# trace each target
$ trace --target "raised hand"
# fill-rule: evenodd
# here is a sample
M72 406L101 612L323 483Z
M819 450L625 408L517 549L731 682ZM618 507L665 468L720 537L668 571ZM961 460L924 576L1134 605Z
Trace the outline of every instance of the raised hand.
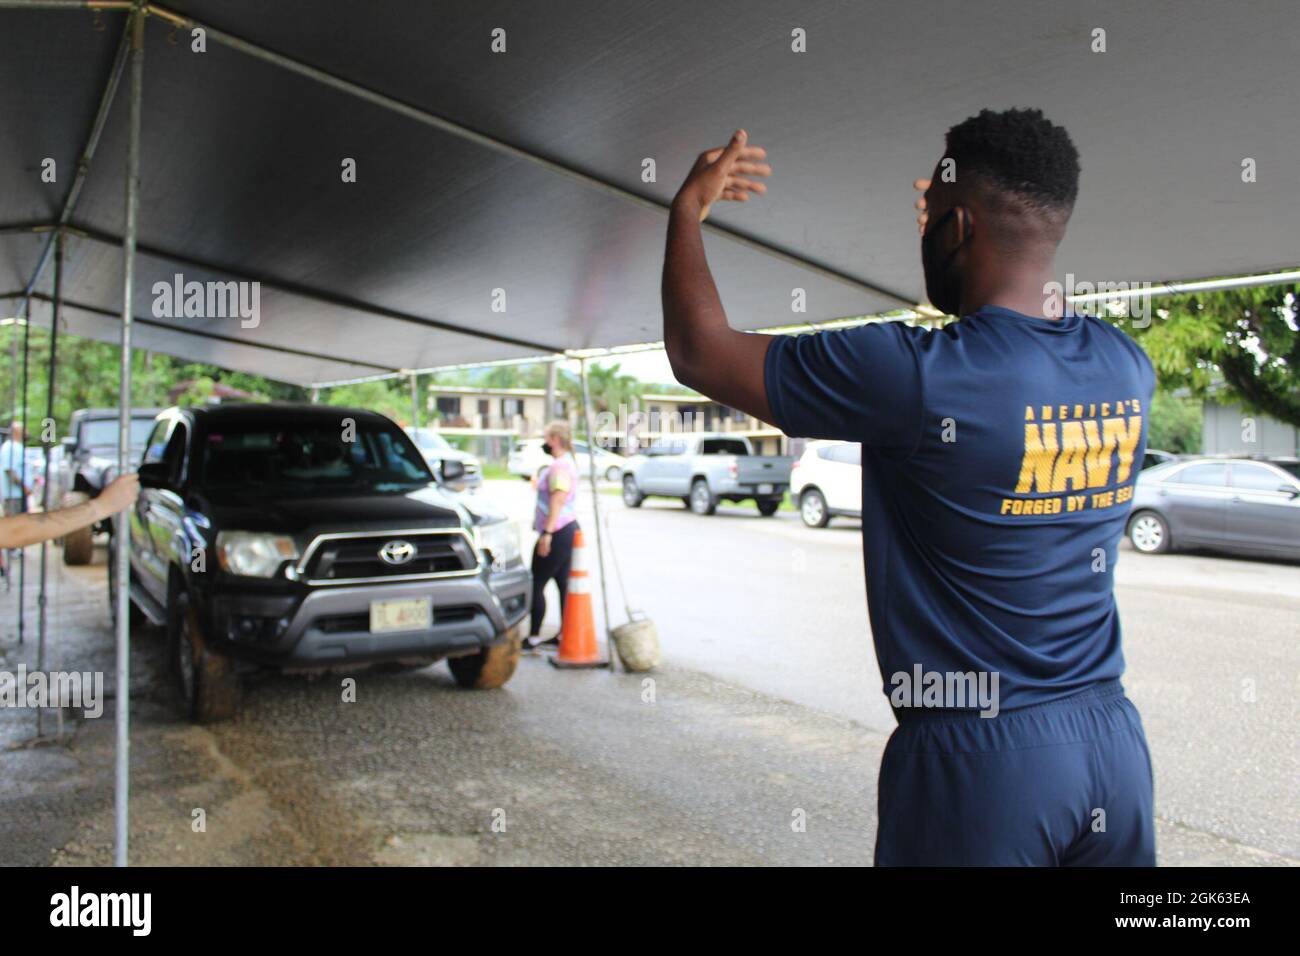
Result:
M927 179L916 179L913 184L913 188L918 190L922 193L917 199L914 205L919 212L917 220L920 234L924 235L928 219L927 201L924 194L931 184L931 180Z
M701 154L677 194L674 204L697 212L700 221L706 219L713 204L719 200L745 202L754 194L761 195L766 192L766 184L746 177L768 177L772 168L763 161L767 154L763 148L748 145L746 132L742 129L736 131L727 146L709 150Z
M135 473L128 473L113 480L101 493L96 500L104 516L115 514L125 509L135 502L139 492L139 479Z

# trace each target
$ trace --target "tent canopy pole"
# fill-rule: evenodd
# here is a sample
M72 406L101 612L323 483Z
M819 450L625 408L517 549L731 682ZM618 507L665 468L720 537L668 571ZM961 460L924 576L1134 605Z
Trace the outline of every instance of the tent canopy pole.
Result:
M126 474L130 470L131 380L131 341L135 264L135 249L138 224L140 148L145 14L138 6L130 16L130 63L129 120L125 200L126 233L124 241L124 276L120 358L118 474ZM115 595L110 598L116 601L115 818L114 864L122 868L128 864L129 805L130 612L129 607L129 558L130 516L121 515L111 545L116 551Z
M56 385L58 333L61 309L64 245L63 237L61 233L55 235L54 268L54 289L47 377L46 421L42 423L42 442L44 453L44 474L41 507L43 513L50 512L51 444L45 437L45 429L54 421L54 405ZM38 595L38 670L44 673L46 662L46 643L48 620L47 604L48 562L49 543L45 539L41 543ZM37 737L43 734L43 708L37 708Z
M593 518L604 618L607 653L611 670L617 670L616 656L613 644L603 549L596 461L596 447L587 374L586 359L579 359L583 413L588 448L589 468L589 478L592 498Z

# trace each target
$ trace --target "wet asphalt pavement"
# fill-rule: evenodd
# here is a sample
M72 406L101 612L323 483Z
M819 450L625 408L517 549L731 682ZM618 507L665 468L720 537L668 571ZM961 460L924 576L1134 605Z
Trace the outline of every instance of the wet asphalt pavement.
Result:
M141 630L133 648L132 860L144 864L869 864L875 832L875 777L891 721L883 705L862 596L859 537L852 527L806 530L792 513L762 520L743 507L703 520L668 502L628 512L614 496L602 496L632 603L652 614L663 637L666 663L657 673L556 672L539 656L524 657L513 681L497 692L456 689L444 664L416 671L367 670L316 677L263 674L248 682L237 721L197 728L180 719L164 674L161 637ZM1300 754L1295 733L1300 670L1300 567L1191 556L1147 558L1128 551L1118 570L1129 666L1126 684L1144 716L1156 765L1159 852L1163 864L1300 864L1300 824L1294 811ZM67 719L64 737L35 742L32 711L0 710L0 864L105 864L112 858L112 701L100 720ZM53 567L49 665L104 670L112 691L112 641L107 621L101 548L91 568ZM34 625L23 648L14 646L14 596L0 594L0 669L34 662ZM527 516L526 484L491 488L519 518ZM356 678L356 702L343 702L342 680Z
M470 692L457 689L444 665L401 673L373 669L312 678L268 673L249 681L238 721L196 728L180 720L164 682L160 635L147 631L137 637L134 655L132 861L141 864L641 864L868 863L871 855L875 816L871 785L884 739L846 721L669 666L651 676L601 671L555 672L541 656L526 656L510 685L500 691ZM6 783L0 805L0 842L8 864L104 864L111 858L112 709L99 720L68 721L65 742L23 746L3 753ZM3 730L10 743L31 737L12 712ZM90 581L93 569L68 569L63 587ZM108 628L87 623L82 630L107 645ZM356 702L343 702L343 678L356 679ZM194 832L195 809L205 812L206 832ZM108 655L91 651L94 666L109 666ZM92 613L97 601L86 599L79 610Z

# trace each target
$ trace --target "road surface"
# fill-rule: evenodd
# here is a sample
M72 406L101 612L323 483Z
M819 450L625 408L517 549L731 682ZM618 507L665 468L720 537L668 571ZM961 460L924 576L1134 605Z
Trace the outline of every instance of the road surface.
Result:
M600 671L557 673L540 657L525 658L515 679L501 692L460 692L443 665L401 674L372 669L318 678L264 674L249 682L237 722L196 728L179 719L165 676L159 635L139 632L133 648L133 862L163 864L867 864L875 836L875 772L892 722L882 696L867 624L858 533L852 521L807 530L792 512L762 520L752 508L725 506L710 519L690 515L680 504L651 502L636 512L606 494L600 500L632 603L655 619L664 645L665 666L650 677ZM1300 567L1183 555L1147 557L1125 550L1117 570L1129 668L1126 685L1144 715L1155 763L1159 851L1161 864L1300 865L1300 823L1296 816ZM32 712L0 709L0 863L107 863L111 857L112 702L100 720L68 720L62 741L34 742ZM103 596L103 550L88 569L53 564L50 665L105 671L112 692L112 643ZM34 664L33 642L14 646L14 595L0 595L0 669ZM532 502L524 482L490 482L485 492L525 522ZM611 596L617 622L624 616L611 561ZM357 701L343 702L342 680L356 679ZM586 497L581 518L594 528Z

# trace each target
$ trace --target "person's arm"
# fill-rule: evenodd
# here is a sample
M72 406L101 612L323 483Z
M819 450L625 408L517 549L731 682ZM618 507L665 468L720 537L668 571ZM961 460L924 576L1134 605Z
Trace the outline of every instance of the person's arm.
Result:
M731 330L707 262L700 225L718 200L746 202L752 194L764 194L766 185L746 177L770 175L763 148L748 146L746 131L738 130L726 147L703 152L674 199L670 213L662 285L665 348L676 380L719 402L770 423L771 414L764 386L764 361L770 337Z
M554 525L567 496L567 491L552 491L549 497L549 508L543 531L538 541L538 555L546 558L550 552L554 531Z
M97 522L128 507L135 501L139 488L136 474L127 474L112 481L98 497L83 504L58 510L0 518L0 548L18 548L56 538Z

